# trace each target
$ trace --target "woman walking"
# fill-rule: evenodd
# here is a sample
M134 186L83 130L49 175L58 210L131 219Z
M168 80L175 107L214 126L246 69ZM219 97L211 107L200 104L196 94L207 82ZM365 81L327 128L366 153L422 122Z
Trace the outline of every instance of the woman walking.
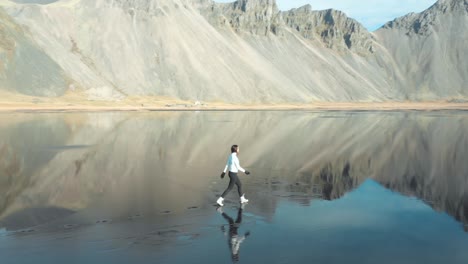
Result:
M238 193L240 197L240 202L243 204L248 202L248 199L246 199L244 194L242 191L242 184L238 176L238 171L244 172L247 176L251 173L241 167L239 162L238 155L240 149L238 145L233 145L231 148L231 154L228 159L227 163L223 172L221 175L221 178L224 178L226 171L230 170L228 174L230 179L229 185L222 195L217 201L218 206L224 206L223 201L226 196L232 189L236 184L238 189Z

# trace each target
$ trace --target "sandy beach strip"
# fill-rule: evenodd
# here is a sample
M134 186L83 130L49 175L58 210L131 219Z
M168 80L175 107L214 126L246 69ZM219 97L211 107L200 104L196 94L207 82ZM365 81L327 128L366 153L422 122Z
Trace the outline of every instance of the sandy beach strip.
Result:
M427 102L394 102L372 103L322 103L300 104L235 104L207 103L204 105L198 105L186 103L180 103L174 104L170 103L164 104L153 104L149 103L137 104L115 103L104 103L100 104L99 102L78 104L73 103L33 104L27 104L19 102L16 103L12 102L4 103L0 102L0 112L100 112L123 111L258 111L281 110L307 110L311 111L315 110L332 111L394 111L398 110L419 111L454 110L468 110L468 103Z
M100 112L123 111L256 111L284 110L335 111L384 111L407 110L424 111L447 110L468 110L468 102L462 102L458 103L443 101L421 102L330 102L290 103L277 103L265 104L261 103L239 104L230 104L223 102L203 102L187 101L164 97L128 97L121 100L108 101L100 100L90 100L82 93L68 93L64 96L60 97L37 97L14 94L6 92L0 92L0 112Z

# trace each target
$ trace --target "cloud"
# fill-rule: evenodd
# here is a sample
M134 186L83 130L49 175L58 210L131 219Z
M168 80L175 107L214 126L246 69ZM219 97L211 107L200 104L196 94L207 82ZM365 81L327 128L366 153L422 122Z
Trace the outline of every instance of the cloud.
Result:
M357 20L370 30L375 30L383 24L396 18L407 14L411 12L420 12L428 8L436 2L436 0L408 0L404 1L398 0L363 0L359 1L343 0L277 0L278 5L281 10L287 10L305 5L306 4L311 4L314 10L320 10L332 8L345 12L348 16ZM215 0L218 2L233 2L228 0Z

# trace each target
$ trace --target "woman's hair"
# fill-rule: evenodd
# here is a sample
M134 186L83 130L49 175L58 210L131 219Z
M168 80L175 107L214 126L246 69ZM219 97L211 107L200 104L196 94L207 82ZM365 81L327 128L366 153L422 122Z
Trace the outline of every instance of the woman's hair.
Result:
M235 153L236 152L237 154L238 146L239 145L233 145L231 148L231 153Z

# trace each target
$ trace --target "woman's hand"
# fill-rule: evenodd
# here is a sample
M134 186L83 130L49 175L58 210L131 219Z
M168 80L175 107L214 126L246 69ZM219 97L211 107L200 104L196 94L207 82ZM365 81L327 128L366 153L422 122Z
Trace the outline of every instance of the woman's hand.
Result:
M223 172L220 176L220 177L222 180L225 176L225 172Z
M247 175L250 175L250 172L249 171L245 171L246 176Z

